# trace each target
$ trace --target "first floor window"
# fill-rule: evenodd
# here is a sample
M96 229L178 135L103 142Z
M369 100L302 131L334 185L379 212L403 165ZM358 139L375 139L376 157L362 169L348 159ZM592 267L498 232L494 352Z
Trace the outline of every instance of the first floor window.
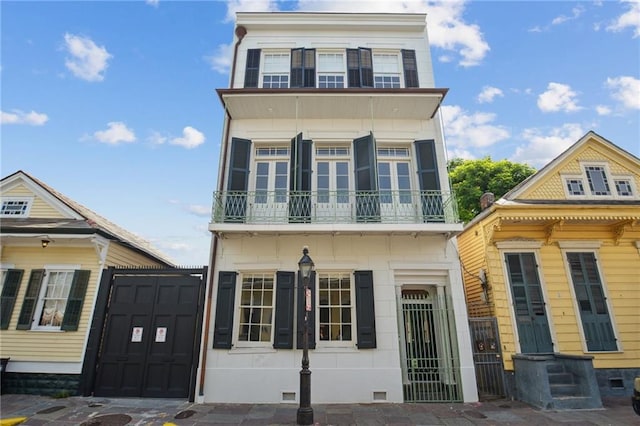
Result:
M50 270L46 273L44 282L42 287L39 301L36 309L37 327L60 327L64 316L67 300L73 279L74 270Z
M252 273L243 275L240 298L239 315L239 321L238 342L271 342L272 334L272 327L274 304L274 278L272 273Z
M352 329L353 325L352 314L353 309L352 300L350 275L346 273L319 273L319 319L320 341L352 341Z

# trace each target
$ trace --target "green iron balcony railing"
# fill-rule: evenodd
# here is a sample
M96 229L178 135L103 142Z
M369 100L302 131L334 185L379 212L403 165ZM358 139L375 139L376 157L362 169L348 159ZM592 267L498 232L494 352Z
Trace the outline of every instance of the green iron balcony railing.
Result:
M324 223L328 224L347 223L423 223L429 222L440 223L459 223L456 199L451 191L422 191L400 190L358 191L296 191L276 190L274 191L229 191L215 192L212 213L212 223L276 224L281 223Z

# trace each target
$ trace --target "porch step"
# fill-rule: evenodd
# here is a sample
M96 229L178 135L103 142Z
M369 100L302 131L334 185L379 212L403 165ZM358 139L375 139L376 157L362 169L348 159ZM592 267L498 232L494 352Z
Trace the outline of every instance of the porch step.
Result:
M590 409L601 408L601 404L596 404L592 397L582 396L565 396L563 397L556 397L552 398L551 406L550 409L565 410Z
M549 379L549 383L552 385L557 384L571 384L575 383L573 374L568 372L559 372L557 373L549 373L548 375Z
M552 398L561 397L576 397L580 396L579 392L579 388L577 384L571 383L566 384L550 384L550 391Z
M546 365L547 372L551 374L554 373L565 373L566 371L564 366L561 362L557 362L553 361L554 362L548 362Z

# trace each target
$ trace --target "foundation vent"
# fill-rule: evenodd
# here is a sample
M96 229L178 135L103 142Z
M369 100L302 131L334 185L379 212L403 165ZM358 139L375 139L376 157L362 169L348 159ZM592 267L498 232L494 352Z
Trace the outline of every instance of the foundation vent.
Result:
M374 402L387 401L387 392L385 391L374 391L373 394L373 400Z
M294 392L282 392L282 402L295 402L296 400L296 393Z

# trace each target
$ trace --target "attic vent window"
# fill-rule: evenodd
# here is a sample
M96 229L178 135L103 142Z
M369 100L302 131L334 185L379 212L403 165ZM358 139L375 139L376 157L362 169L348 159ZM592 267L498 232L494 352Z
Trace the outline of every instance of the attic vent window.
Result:
M11 199L2 199L2 204L0 216L23 217L27 217L29 209L31 205L31 199L23 199L13 198Z

